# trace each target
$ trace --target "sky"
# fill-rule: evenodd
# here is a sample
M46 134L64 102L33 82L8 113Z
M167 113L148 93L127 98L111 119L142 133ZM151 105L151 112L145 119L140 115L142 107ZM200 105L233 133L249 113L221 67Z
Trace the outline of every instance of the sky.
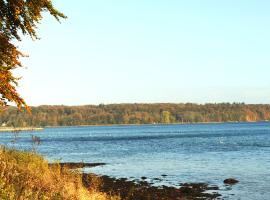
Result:
M121 103L155 103L160 102L183 103L189 102L198 103L242 102L255 104L260 103L270 103L270 1L266 0L203 0L113 0L84 0L73 1L53 0L54 5L69 17L59 23L46 13L38 28L38 34L41 39L33 41L29 37L24 37L22 42L15 43L21 50L30 56L22 59L24 67L15 72L18 76L22 76L18 90L29 105L73 105Z

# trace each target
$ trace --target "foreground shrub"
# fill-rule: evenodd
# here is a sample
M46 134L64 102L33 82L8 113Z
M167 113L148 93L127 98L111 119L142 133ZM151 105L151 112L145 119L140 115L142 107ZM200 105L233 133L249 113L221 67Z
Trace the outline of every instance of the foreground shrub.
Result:
M86 189L82 184L82 177L78 172L69 170L65 168L62 168L58 165L49 166L46 160L44 160L41 156L31 152L23 152L15 150L6 149L5 147L0 147L0 199L7 200L58 200L106 200L104 199L115 200L120 198L115 197L111 197L94 189Z

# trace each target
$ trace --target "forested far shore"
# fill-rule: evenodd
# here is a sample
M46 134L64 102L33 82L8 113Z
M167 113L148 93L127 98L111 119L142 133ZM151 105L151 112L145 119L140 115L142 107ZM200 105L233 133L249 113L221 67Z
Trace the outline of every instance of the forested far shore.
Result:
M106 105L102 104L98 105L72 106L53 106L47 105L35 107L31 107L32 113L30 114L26 111L20 111L14 107L8 107L0 112L0 125L10 127L34 127L57 126L97 125L120 124L139 124L178 123L221 122L241 122L264 121L270 120L270 105L260 104L251 104L235 103L231 104L227 103L217 104L194 104L190 103L182 104L160 103L158 104L110 104Z

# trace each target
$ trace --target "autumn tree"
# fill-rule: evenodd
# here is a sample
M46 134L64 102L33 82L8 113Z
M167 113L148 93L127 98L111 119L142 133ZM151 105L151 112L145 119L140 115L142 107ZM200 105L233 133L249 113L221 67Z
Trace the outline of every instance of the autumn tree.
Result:
M18 93L16 89L18 82L17 82L19 78L14 76L13 71L15 69L22 66L20 59L24 54L18 50L18 47L13 44L21 40L21 35L27 35L34 39L38 39L37 32L36 34L37 24L41 21L43 12L48 12L58 21L62 18L66 18L64 14L55 9L52 4L51 0L0 0L0 107L5 106L12 102L16 104L19 108L23 107L28 108L26 103L22 97Z
M170 122L170 115L171 115L169 111L162 111L161 116L161 121L162 123L169 124Z

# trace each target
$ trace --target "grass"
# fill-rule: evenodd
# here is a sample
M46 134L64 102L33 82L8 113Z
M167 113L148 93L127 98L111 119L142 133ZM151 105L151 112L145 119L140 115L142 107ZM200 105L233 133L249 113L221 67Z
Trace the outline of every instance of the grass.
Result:
M49 166L47 161L41 156L33 152L26 152L0 147L0 199L5 200L78 200L120 200L119 196L111 196L98 190L101 183L100 180L96 180L94 185L89 188L85 188L82 183L82 177L79 172L61 168L60 165L53 165L53 167Z

